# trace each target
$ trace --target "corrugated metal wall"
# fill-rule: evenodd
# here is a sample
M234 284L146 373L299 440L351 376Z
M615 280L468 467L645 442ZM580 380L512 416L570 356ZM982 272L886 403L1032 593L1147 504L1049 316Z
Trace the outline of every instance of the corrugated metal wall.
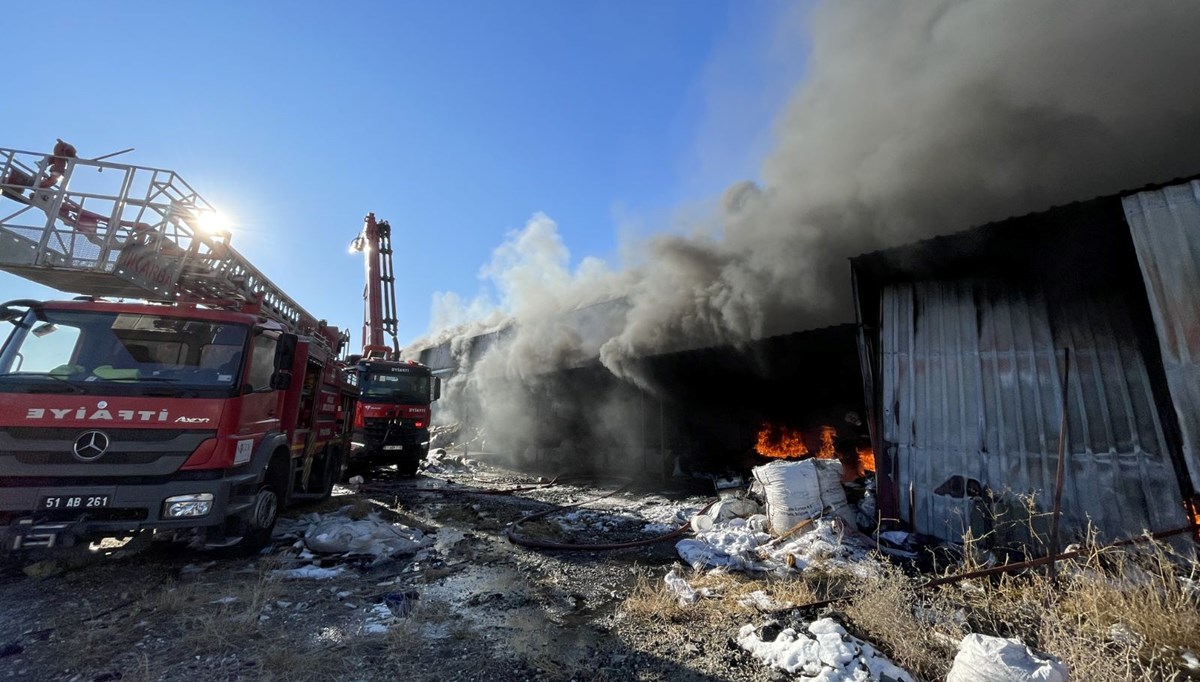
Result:
M971 500L933 492L955 476L976 480L994 491L1037 492L1037 507L1044 512L1051 509L1061 414L1062 347L1071 347L1072 365L1069 386L1069 453L1064 486L1063 527L1069 532L1083 528L1089 518L1109 537L1177 527L1184 523L1180 493L1154 403L1148 373L1128 321L1127 304L1108 296L1099 301L1074 296L1048 302L1044 294L1005 283L955 280L885 285L883 289L881 319L882 438L891 455L901 517L909 518L916 530L947 539L958 540L975 512Z
M1200 489L1200 182L1194 182L1128 196L1123 201L1151 306L1169 389L1181 429L1183 455L1194 488Z

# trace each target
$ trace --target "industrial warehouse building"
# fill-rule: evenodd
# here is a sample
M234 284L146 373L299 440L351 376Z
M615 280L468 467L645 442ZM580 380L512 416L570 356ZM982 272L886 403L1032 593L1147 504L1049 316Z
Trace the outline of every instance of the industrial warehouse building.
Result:
M1065 533L1080 533L1090 521L1105 539L1187 527L1200 481L1200 374L1195 363L1200 356L1200 182L1193 179L1056 208L852 259L862 370L877 467L881 514L910 523L916 531L955 540L968 528L984 533L999 501L1033 493L1035 526L1052 509L1066 384L1066 452L1061 502Z
M1001 519L1028 527L1017 544L1044 542L1055 490L1065 389L1066 437L1061 506L1064 538L1077 537L1091 525L1105 539L1187 528L1195 516L1196 492L1200 487L1200 376L1193 358L1200 358L1200 181L1191 179L1084 201L850 259L858 323L729 345L646 356L636 363L642 387L615 378L593 358L571 368L552 370L522 388L521 408L537 415L522 447L525 464L569 464L577 453L600 468L627 465L648 474L669 472L682 460L710 470L743 468L766 461L755 454L755 438L769 422L806 432L834 428L844 463L869 429L877 476L880 517L953 542L965 534L1000 534ZM419 358L444 377L467 372L490 350L510 340L512 327L423 349ZM566 314L566 324L600 328L623 300ZM628 427L620 439L597 419L599 403L620 407L602 412ZM844 418L865 413L862 428Z

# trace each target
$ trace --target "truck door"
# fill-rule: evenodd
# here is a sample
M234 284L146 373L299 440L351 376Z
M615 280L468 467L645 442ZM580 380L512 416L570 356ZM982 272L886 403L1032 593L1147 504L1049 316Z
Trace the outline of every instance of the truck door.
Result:
M279 430L282 403L287 391L276 390L272 385L272 379L276 370L276 357L279 335L272 332L261 332L252 339L249 366L243 376L241 421L238 435L241 440L251 436L256 442L265 433Z

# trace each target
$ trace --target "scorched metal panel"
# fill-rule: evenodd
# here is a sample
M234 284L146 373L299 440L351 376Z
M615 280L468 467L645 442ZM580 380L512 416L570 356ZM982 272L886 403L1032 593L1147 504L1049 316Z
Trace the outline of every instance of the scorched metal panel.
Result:
M1194 489L1200 489L1200 341L1200 180L1128 196L1123 202L1151 307L1170 393L1180 425L1184 458Z
M892 460L901 516L911 521L917 531L957 541L969 526L980 532L980 506L962 492L973 482L1011 501L1021 494L1034 493L1038 516L1033 525L1040 531L1052 504L1061 414L1063 346L1071 348L1072 364L1068 389L1068 452L1063 501L1063 526L1067 534L1082 530L1091 519L1106 538L1177 527L1184 523L1180 492L1154 404L1147 369L1128 326L1127 303L1112 298L1062 297L999 281L952 280L894 284L883 287L881 316L882 436Z

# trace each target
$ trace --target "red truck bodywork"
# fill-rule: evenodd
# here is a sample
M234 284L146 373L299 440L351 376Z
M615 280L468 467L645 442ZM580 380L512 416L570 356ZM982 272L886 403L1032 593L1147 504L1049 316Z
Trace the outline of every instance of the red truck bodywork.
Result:
M138 381L22 381L18 373L0 382L0 548L54 547L94 536L131 534L142 530L171 531L210 546L261 544L273 525L275 512L293 499L325 497L344 469L357 390L347 376L347 368L333 356L339 339L333 328L320 328L305 336L292 335L283 325L252 314L182 305L69 301L31 305L28 320L60 314L111 316L196 321L246 328L241 359L226 388L200 391ZM211 508L202 515L169 519L164 501L187 495L211 495ZM253 387L248 379L270 360L271 386ZM78 451L93 444L90 438L106 446L94 457ZM273 509L264 509L264 491L275 496ZM257 346L276 348L273 354L256 353ZM19 326L4 344L15 343ZM253 518L268 512L271 518Z

